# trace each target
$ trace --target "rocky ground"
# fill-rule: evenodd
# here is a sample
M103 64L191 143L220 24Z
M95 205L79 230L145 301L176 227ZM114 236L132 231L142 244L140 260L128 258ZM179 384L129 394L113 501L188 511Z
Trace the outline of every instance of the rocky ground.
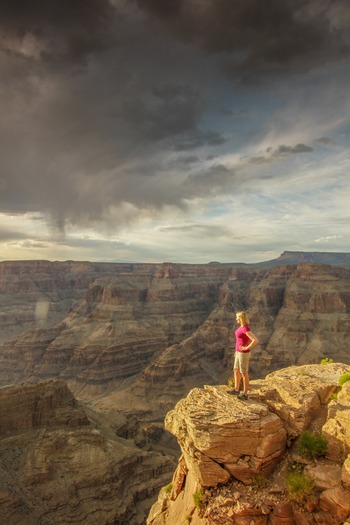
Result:
M263 380L253 381L249 400L244 402L229 394L224 386L195 389L167 415L166 426L178 439L182 452L170 489L163 488L148 517L147 525L225 525L229 523L235 525L341 525L350 518L350 381L340 388L338 381L340 376L349 370L348 365L338 364L294 366L271 374ZM325 457L306 459L297 448L298 436L307 429L315 433L321 430L327 441L327 451ZM310 493L304 491L296 497L288 491L287 476L292 471L301 472L312 480L313 488Z

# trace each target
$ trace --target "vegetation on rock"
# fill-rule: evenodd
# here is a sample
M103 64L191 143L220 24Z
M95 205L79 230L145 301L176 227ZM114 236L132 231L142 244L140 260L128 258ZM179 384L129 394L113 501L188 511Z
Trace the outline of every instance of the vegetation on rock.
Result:
M346 372L348 373L344 373L339 379L339 382L340 386L343 386L346 382L350 380L350 372Z
M200 490L198 490L193 494L193 498L195 506L198 508L200 508L202 504L204 496L204 492L201 488Z
M302 472L297 470L293 472L288 473L286 478L286 482L288 493L291 499L297 503L301 503L306 500L313 496L314 490L314 481L308 476Z
M320 434L316 434L309 431L304 431L299 436L296 443L296 447L299 453L303 456L307 458L312 459L324 456L327 450L327 440Z

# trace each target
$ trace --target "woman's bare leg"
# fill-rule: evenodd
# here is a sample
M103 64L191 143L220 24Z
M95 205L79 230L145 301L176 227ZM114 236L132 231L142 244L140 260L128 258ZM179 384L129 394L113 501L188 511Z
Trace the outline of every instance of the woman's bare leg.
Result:
M243 390L244 394L246 394L248 393L249 385L249 376L248 372L243 374Z
M235 385L234 387L238 392L240 389L241 378L242 376L239 369L237 368L235 368L234 371L234 381Z

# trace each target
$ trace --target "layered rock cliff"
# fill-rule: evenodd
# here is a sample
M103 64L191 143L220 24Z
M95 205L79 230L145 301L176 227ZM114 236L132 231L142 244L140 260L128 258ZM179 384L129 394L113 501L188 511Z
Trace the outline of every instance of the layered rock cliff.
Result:
M145 521L145 514L159 489L169 476L174 467L174 462L160 453L142 451L132 440L119 437L120 428L78 403L63 382L50 380L34 385L20 385L0 389L0 492L1 522L10 525L49 525L63 523L86 525L126 523L133 525L142 525ZM135 439L135 430L132 434Z
M339 387L339 377L350 370L349 365L335 364L294 366L269 374L265 379L252 381L249 401L242 401L227 392L227 386L208 386L194 389L169 412L165 421L166 428L177 437L182 453L171 483L161 490L157 503L152 507L147 521L147 525L178 525L182 524L201 525L314 525L318 524L341 525L350 520L350 381ZM300 435L307 430L315 437L321 431L327 445L325 455L308 460L296 447ZM298 473L300 479L308 481L297 494L290 489L290 473Z
M134 266L112 278L100 278L90 285L83 299L75 304L62 322L45 329L30 330L13 340L3 344L0 350L0 384L28 381L34 382L51 377L58 377L67 381L74 394L81 399L96 399L99 407L105 409L116 406L126 411L138 412L149 418L159 418L193 387L224 382L231 375L234 311L244 308L249 311L252 328L259 338L260 345L254 349L251 362L251 373L254 378L261 377L274 370L295 364L318 363L325 357L350 364L350 349L346 343L350 334L350 269L314 264L286 265L266 270L232 267L228 265L212 264L203 266L163 264Z
M114 276L121 272L131 271L133 265L125 264L95 263L74 261L54 262L37 260L39 261L5 261L0 263L0 341L8 340L18 335L28 329L39 328L44 328L56 323L66 316L75 301L82 299L90 284L97 278L103 276Z

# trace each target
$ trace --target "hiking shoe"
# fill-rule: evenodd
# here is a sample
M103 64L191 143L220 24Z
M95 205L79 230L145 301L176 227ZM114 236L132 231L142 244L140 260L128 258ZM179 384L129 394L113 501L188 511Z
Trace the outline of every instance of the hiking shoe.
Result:
M238 399L243 400L248 400L248 395L242 392L242 394L241 392L238 396Z
M230 389L232 390L228 390L227 392L228 394L237 395L237 397L240 393L240 391L235 389Z

